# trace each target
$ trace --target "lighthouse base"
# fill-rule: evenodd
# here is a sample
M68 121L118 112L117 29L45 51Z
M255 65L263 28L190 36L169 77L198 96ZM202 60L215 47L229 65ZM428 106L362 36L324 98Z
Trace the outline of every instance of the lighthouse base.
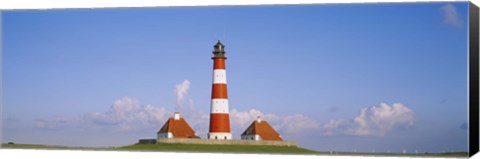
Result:
M207 139L208 137L208 139L217 140L231 140L232 138L232 137L231 133L208 133Z

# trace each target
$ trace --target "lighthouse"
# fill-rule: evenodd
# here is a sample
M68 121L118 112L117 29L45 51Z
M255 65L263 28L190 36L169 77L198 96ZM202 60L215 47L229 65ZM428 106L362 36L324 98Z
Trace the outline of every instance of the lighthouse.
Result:
M228 140L232 139L232 136L230 130L228 98L227 91L226 69L225 60L226 62L225 49L224 51L225 46L219 41L214 45L214 49L212 57L213 63L213 81L212 88L211 105L210 124L208 136L208 139L221 140Z

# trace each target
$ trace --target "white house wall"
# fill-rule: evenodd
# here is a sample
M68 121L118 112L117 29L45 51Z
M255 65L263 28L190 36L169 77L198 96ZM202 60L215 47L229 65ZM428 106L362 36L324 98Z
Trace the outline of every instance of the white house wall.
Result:
M170 132L166 133L161 133L157 134L157 138L159 139L164 138L173 138L173 134Z

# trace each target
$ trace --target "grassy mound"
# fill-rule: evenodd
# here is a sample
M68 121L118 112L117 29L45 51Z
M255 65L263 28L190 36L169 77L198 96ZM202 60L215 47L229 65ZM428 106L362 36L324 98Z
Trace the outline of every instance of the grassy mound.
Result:
M283 146L271 146L237 145L213 145L191 144L137 144L117 148L114 148L118 150L151 151L170 151L193 152L217 152L240 153L267 153L296 154L318 154L319 152L301 148L295 146L291 147Z

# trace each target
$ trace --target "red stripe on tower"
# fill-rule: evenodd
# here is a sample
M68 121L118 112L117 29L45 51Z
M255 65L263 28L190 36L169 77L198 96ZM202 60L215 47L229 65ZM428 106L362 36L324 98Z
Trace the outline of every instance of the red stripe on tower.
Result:
M211 105L210 126L208 135L208 139L228 140L232 139L232 136L230 130L228 101L226 76L225 63L226 58L224 48L224 46L219 40L215 46L214 44L214 49L212 58L214 62L213 69L213 75L212 96Z

